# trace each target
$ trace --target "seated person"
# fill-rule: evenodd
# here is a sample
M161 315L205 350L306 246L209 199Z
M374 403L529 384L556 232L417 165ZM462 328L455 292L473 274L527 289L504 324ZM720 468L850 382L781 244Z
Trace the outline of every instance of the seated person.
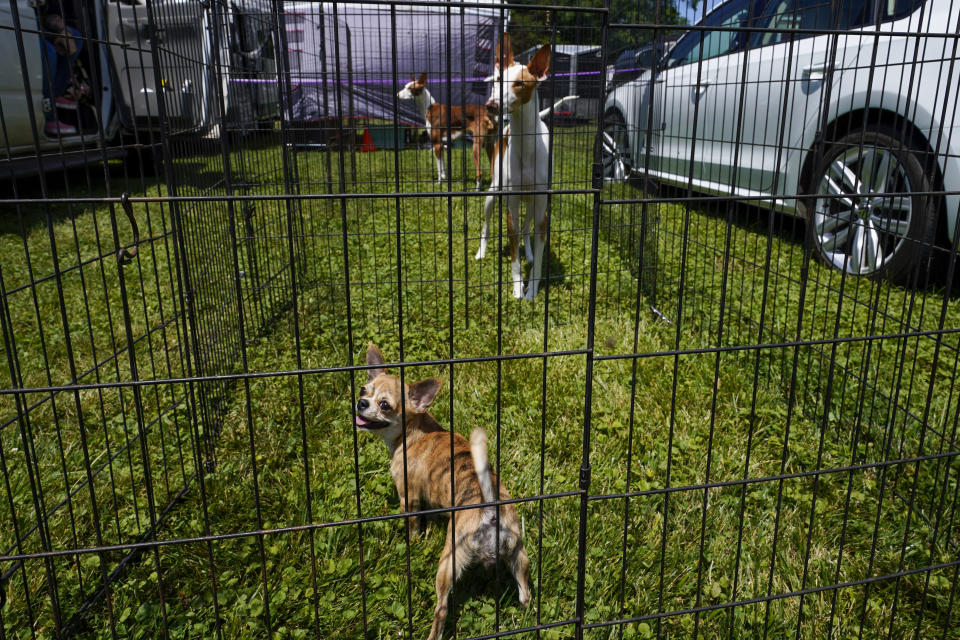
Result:
M78 30L66 24L59 0L46 0L45 4L38 6L41 23L41 55L43 62L44 131L47 136L54 137L65 135L74 135L78 133L76 126L61 122L57 114L57 109L77 109L77 98L85 88L73 78L73 67L83 45L83 41Z

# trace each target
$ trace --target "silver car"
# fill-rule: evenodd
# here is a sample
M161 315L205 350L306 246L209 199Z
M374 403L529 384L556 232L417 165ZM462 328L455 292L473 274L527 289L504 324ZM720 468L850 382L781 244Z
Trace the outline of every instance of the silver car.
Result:
M957 59L960 5L946 0L730 0L710 12L695 28L687 32L654 70L612 91L604 104L604 157L607 179L618 180L639 175L702 192L756 202L806 218L812 248L826 262L849 273L905 281L917 266L927 268L935 244L948 246L956 231L960 184L960 135L954 136L960 66Z

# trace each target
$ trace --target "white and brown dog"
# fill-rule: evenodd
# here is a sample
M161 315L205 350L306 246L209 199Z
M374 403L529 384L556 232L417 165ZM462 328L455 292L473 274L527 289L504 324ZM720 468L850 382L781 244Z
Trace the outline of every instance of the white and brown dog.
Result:
M493 502L511 499L488 464L485 431L481 428L473 429L469 442L459 434L446 431L427 410L440 389L441 380L429 378L411 385L402 385L398 378L386 373L381 352L372 343L367 350L366 363L374 367L368 371L368 381L360 390L355 419L357 429L374 432L385 441L391 460L391 472L399 495L401 510L412 512L431 507L440 508ZM436 578L437 601L429 640L440 640L447 611L449 594L455 582L465 569L477 563L491 568L498 559L502 560L516 579L521 604L527 607L531 598L527 574L529 561L522 540L520 519L512 503L457 511L450 523ZM416 531L418 518L414 516L407 519L411 535Z
M510 246L513 297L531 300L536 296L542 275L543 254L546 241L548 199L546 194L511 194L510 191L527 191L550 188L551 170L549 163L550 132L542 120L537 93L537 86L548 76L551 58L549 45L542 46L527 65L515 64L509 36L505 35L497 47L492 97L488 105L503 114L510 114L510 125L503 130L503 139L497 143L496 154L492 162L491 192L501 190L508 192L504 197L508 213L507 224ZM484 221L476 260L486 255L491 215L496 203L496 195L487 195L484 205ZM532 265L525 293L519 255L520 232L524 234L526 258ZM521 228L519 213L521 203L525 204L525 217ZM528 232L532 221L532 231Z
M488 107L474 104L458 105L443 105L434 99L427 88L427 75L421 72L419 78L410 80L397 94L398 98L406 100L413 100L424 120L426 129L431 141L436 161L439 182L443 182L446 178L443 155L444 145L463 136L468 131L472 136L472 155L475 166L476 188L480 189L482 177L480 154L481 146L486 150L488 158L493 158L496 125L495 114L488 113Z

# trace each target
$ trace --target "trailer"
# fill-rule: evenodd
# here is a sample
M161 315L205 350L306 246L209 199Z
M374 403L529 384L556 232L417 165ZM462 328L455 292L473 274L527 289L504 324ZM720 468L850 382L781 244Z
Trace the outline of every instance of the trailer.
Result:
M567 104L566 111L556 114L558 122L565 121L582 122L596 119L602 98L604 68L602 62L601 47L597 45L581 45L557 44L553 51L550 76L540 85L539 94L542 108L548 108L555 100L564 96L573 95L578 97ZM516 56L517 60L527 64L539 47L535 46L525 50Z

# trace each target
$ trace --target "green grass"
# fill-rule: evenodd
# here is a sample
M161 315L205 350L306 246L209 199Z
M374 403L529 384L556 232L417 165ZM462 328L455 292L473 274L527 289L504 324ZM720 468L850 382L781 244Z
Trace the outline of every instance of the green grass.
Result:
M952 423L957 338L948 336L935 363L933 337L715 352L698 349L959 327L960 309L940 293L917 294L884 284L844 281L815 263L803 282L803 246L788 232L768 236L765 216L661 204L647 250L658 258L656 298L636 284L639 227L628 206L604 205L600 211L595 349L601 357L641 352L643 359L598 359L593 370L585 616L589 624L783 594L953 561L959 532L951 516L958 468L955 458L737 484L743 478L759 479L954 450ZM187 345L198 345L206 372L238 372L242 353L252 373L333 367L359 362L368 341L378 342L389 362L481 357L587 348L593 195L561 195L552 200L550 284L532 305L511 299L506 256L474 261L482 202L477 196L397 197L398 192L445 191L425 150L404 150L398 179L390 152L343 157L347 191L381 194L382 198L292 202L255 202L238 234L239 304L226 204L184 204L181 219L191 238L212 238L186 247L196 299L197 336L189 336L177 285L169 208L134 207L152 239L124 272L130 308L140 378L182 377ZM94 481L104 542L130 542L148 529L145 461L151 466L156 504L164 505L209 457L216 465L186 497L156 536L164 541L399 513L383 444L351 427L352 390L366 378L362 371L274 375L238 383L165 384L143 388L147 460L137 442ZM434 606L433 582L445 530L437 523L408 544L401 519L163 546L142 556L90 617L81 637L109 637L112 619L119 637L172 637L278 638L426 635ZM433 413L462 434L486 426L496 465L516 498L577 491L582 451L587 358L575 355L455 364L406 368L407 379L437 375L446 381ZM625 637L826 637L829 626L837 638L870 637L943 637L956 569L952 567L870 584L589 630L590 638ZM71 212L25 209L26 230L8 226L0 241L5 288L29 283L24 241L36 279L52 272L49 230L57 240L60 267L93 260L62 280L77 369L84 371L125 343L118 278L113 252L109 210L98 207ZM90 457L106 460L106 445L137 435L134 392L124 388L60 394L29 413L36 467L49 509L71 486L83 489L49 521L54 550L96 544L78 427L82 423ZM508 578L493 586L475 572L459 584L454 628L458 637L572 619L575 609L580 498L573 496L521 503L536 606L523 611ZM53 626L47 576L53 574L67 618L99 579L99 555L29 561L8 583L2 621L7 637L31 638L24 594L29 591L36 636L50 636ZM44 354L56 385L70 381L55 283L36 284L38 314L28 288L7 298L24 386L45 386ZM25 455L17 422L0 432L4 456L3 518L13 504L21 530L35 521ZM253 194L284 193L277 147L237 145L231 149L234 178ZM558 129L554 185L564 188L589 187L590 129ZM296 157L300 193L338 191L339 163L318 153ZM214 194L223 193L221 159L216 153L182 160L184 178ZM289 304L288 219L298 256L296 312ZM125 355L96 370L104 381L129 379L129 359ZM193 403L204 397L223 409L217 424L194 419ZM457 149L450 174L470 175L471 160ZM892 490L908 496L915 482L919 517ZM12 395L0 398L4 417L17 414ZM573 636L572 625L542 632L548 638ZM14 543L13 531L0 528L2 549ZM646 305L655 304L672 322L659 322ZM708 489L682 489L707 482L735 483ZM103 554L109 572L122 554ZM22 551L42 549L34 534ZM234 338L241 325L249 338L243 346Z

